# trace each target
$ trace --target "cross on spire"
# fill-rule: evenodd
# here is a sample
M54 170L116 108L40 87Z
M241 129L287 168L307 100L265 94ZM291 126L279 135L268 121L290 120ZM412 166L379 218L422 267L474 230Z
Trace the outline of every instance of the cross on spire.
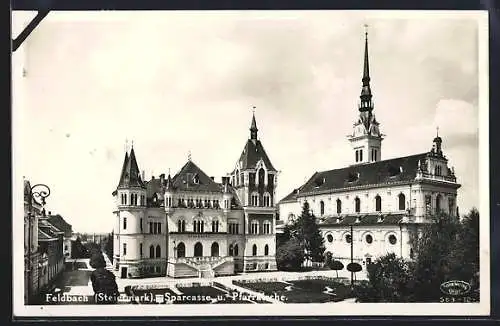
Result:
M189 149L188 154L188 161L191 161L191 152Z
M436 129L436 137L439 137L439 126L437 126Z

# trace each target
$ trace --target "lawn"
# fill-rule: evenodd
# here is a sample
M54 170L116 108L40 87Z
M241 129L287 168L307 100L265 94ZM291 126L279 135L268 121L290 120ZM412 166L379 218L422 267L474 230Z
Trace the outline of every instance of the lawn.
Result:
M279 292L286 292L286 288L290 285L282 282L260 282L250 283L235 281L233 281L233 284L245 288L252 290L252 291L265 293L266 295L270 294L270 295L274 294L274 292L278 293Z
M257 292L262 292L269 296L276 294L279 296L284 296L287 303L318 303L342 301L347 298L352 297L350 288L342 283L333 280L315 279L303 280L290 281L286 283L282 282L266 282L246 283L233 281L234 284ZM327 290L327 286L332 289L331 293L325 293Z

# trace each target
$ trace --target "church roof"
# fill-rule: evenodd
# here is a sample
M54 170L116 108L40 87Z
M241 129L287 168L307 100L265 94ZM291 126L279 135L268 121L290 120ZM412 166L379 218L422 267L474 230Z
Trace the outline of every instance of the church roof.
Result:
M130 157L126 152L125 156L119 183L118 188L140 187L141 188L145 187L145 186L141 178L140 173L135 155L133 146L130 153Z
M256 165L259 160L262 159L264 163L268 170L272 171L276 171L271 162L260 140L255 140L249 139L246 144L241 154L239 159L240 165L240 169L244 170L247 169L253 169Z
M356 188L362 186L391 184L389 183L408 182L415 179L419 160L423 162L429 154L427 152L419 154L380 161L364 164L352 165L347 167L314 173L310 179L305 184L299 188L298 192L296 188L279 202L293 201L302 196L341 190L348 190L351 188Z
M338 225L342 226L351 225L394 225L400 223L403 218L406 215L402 213L390 214L377 214L361 214L341 216L340 220L338 220L338 216L329 216L322 222L319 224L326 226L332 225L330 226Z

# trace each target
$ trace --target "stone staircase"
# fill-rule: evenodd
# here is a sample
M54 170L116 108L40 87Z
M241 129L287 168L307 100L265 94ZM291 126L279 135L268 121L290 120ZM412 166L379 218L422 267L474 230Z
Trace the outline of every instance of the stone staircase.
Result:
M220 266L228 262L232 262L234 257L190 257L188 258L183 258L177 259L177 263L183 263L188 266L198 271L200 277L205 278L213 278L215 275L215 269Z

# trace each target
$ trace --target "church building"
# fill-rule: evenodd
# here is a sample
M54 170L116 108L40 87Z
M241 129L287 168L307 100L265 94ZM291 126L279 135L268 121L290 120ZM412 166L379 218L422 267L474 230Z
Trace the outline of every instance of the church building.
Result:
M457 216L457 190L460 186L442 148L442 139L437 135L433 140L431 149L408 156L382 160L382 142L385 136L381 133L379 122L375 119L370 81L368 47L368 39L365 33L364 63L360 101L358 107L359 117L355 122L348 140L352 146L353 163L346 167L325 171L315 172L306 183L295 189L278 203L280 224L277 228L282 230L283 225L298 217L301 213L303 204L307 201L313 214L317 217L327 251L336 259L342 261L345 265L351 261L351 249L354 261L364 265L391 251L404 258L412 258L414 254L411 245L410 235L421 225L431 221L431 215L441 212Z
M239 272L268 271L276 270L275 250L276 246L275 231L276 210L275 197L277 174L258 136L257 124L253 114L249 137L241 154L232 171L221 178L221 182L216 182L214 177L209 176L190 158L175 176L162 174L157 178L153 177L148 182L141 176L133 146L125 155L119 183L113 194L116 204L114 234L114 250L113 265L121 278L130 278L166 275L170 277L209 277L234 274Z

